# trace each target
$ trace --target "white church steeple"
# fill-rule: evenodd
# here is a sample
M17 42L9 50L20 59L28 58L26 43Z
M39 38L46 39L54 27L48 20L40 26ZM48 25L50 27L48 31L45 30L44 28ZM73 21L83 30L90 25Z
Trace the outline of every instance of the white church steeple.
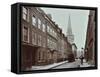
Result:
M67 31L67 35L68 41L71 45L74 41L74 36L72 32L71 23L71 19L69 14L68 24Z

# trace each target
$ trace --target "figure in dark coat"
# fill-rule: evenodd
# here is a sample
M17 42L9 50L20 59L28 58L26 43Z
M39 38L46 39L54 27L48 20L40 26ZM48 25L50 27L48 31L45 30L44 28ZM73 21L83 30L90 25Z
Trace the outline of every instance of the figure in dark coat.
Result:
M80 58L81 62L81 65L83 65L83 60L84 58L81 54Z

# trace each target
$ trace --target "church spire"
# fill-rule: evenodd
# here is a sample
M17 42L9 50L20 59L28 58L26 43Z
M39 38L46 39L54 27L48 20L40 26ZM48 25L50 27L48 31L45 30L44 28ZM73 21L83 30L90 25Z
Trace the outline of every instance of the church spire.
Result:
M69 16L68 23L67 34L68 35L72 35L72 31L71 24L70 14Z
M70 15L69 14L68 24L67 31L67 35L68 41L71 45L74 41L74 36L72 32L71 21Z

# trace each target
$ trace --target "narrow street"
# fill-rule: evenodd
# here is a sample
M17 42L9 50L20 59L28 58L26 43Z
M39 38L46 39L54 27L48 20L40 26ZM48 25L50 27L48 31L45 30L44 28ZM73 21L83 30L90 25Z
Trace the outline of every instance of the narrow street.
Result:
M89 64L84 61L86 60L83 61L83 65L81 65L81 63L80 59L76 59L74 62L62 61L64 62L56 63L52 64L43 66L32 66L31 70L41 70L45 69L43 70L48 69L58 69L67 68L71 68L84 67L90 67L92 65L89 65Z
M84 61L82 66L80 60L76 60L73 62L67 62L65 63L52 68L53 69L54 69L67 68L71 68L84 67L89 67L91 65L89 65L85 62Z

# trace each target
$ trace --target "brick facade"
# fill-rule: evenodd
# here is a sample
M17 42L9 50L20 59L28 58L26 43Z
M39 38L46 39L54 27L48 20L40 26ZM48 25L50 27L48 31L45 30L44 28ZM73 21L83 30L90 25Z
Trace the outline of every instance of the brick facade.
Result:
M95 58L94 60L95 56L95 11L91 10L90 10L88 22L87 32L86 37L85 50L86 50L85 53L85 59L86 59L88 63L93 64L95 64Z
M68 59L68 54L72 53L72 49L71 44L67 41L67 37L62 33L62 29L59 28L57 24L54 23L56 22L53 22L50 16L50 15L45 14L43 10L42 10L38 7L22 7L22 14L21 25L22 29L21 27L22 35L21 33L22 37L21 47L22 45L21 50L22 48L21 53L21 62L22 70L25 70L27 68L31 68L32 66L52 64L53 63L63 61Z

